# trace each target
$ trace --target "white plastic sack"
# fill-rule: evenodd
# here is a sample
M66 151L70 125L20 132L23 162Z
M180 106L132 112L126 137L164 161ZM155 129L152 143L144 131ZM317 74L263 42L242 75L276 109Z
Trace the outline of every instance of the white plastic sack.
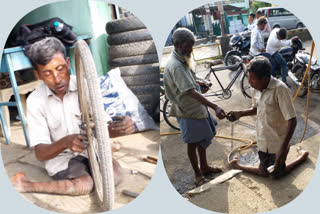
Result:
M135 124L137 131L142 131L152 129L159 130L159 125L158 127L150 116L146 111L137 98L127 86L121 77L119 67L111 70L104 76L100 76L100 85L105 112L113 119L116 115L127 115L131 117Z

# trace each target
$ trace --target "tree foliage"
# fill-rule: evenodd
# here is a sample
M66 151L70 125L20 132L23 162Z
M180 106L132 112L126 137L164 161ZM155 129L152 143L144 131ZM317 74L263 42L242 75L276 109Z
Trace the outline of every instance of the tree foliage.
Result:
M259 8L266 7L271 7L272 5L272 4L264 2L258 1L254 1L253 3L252 1L251 7L251 11L255 13Z

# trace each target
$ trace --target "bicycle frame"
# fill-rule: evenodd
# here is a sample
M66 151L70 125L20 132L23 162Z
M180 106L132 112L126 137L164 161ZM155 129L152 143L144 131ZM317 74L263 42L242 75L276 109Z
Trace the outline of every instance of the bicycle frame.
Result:
M231 88L235 82L236 80L243 71L243 67L242 63L239 63L239 64L232 66L227 66L215 68L212 66L210 66L210 68L209 72L204 79L209 80L211 73L213 74L218 83L222 90L220 91L221 90L212 93L204 94L205 97L214 96L221 96L226 99L230 98L231 96ZM226 88L224 88L217 75L216 74L217 71L226 70L226 69L230 70L234 70L237 69L237 73L236 74L232 79ZM218 93L219 92L221 93Z

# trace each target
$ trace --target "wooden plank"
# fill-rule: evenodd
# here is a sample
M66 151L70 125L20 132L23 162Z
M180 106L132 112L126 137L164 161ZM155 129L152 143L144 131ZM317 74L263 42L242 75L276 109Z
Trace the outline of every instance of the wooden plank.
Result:
M209 189L214 185L222 183L232 178L238 174L242 172L242 170L239 170L233 169L229 171L228 172L223 174L224 175L219 176L216 178L207 183L204 184L194 189L193 189L186 193L190 196L197 194L198 194Z

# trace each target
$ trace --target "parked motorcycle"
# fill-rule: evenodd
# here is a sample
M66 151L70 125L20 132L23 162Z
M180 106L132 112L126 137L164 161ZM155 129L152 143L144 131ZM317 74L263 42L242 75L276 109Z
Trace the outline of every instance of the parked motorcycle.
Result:
M244 33L237 34L232 36L230 40L229 45L234 49L232 50L227 52L227 53L224 59L224 62L226 66L234 65L234 64L238 63L237 60L239 58L232 57L235 56L235 55L240 57L249 54L250 46L250 36L247 35L247 32L242 32Z
M293 70L288 72L289 77L291 78L298 88L300 86L310 59L310 55L307 53L297 53L295 57L296 62L293 67L292 69ZM320 93L320 65L317 60L318 59L312 58L311 62L310 73L310 88L311 92L318 93ZM298 95L300 97L301 97L305 96L308 92L308 76L307 76L302 86Z

